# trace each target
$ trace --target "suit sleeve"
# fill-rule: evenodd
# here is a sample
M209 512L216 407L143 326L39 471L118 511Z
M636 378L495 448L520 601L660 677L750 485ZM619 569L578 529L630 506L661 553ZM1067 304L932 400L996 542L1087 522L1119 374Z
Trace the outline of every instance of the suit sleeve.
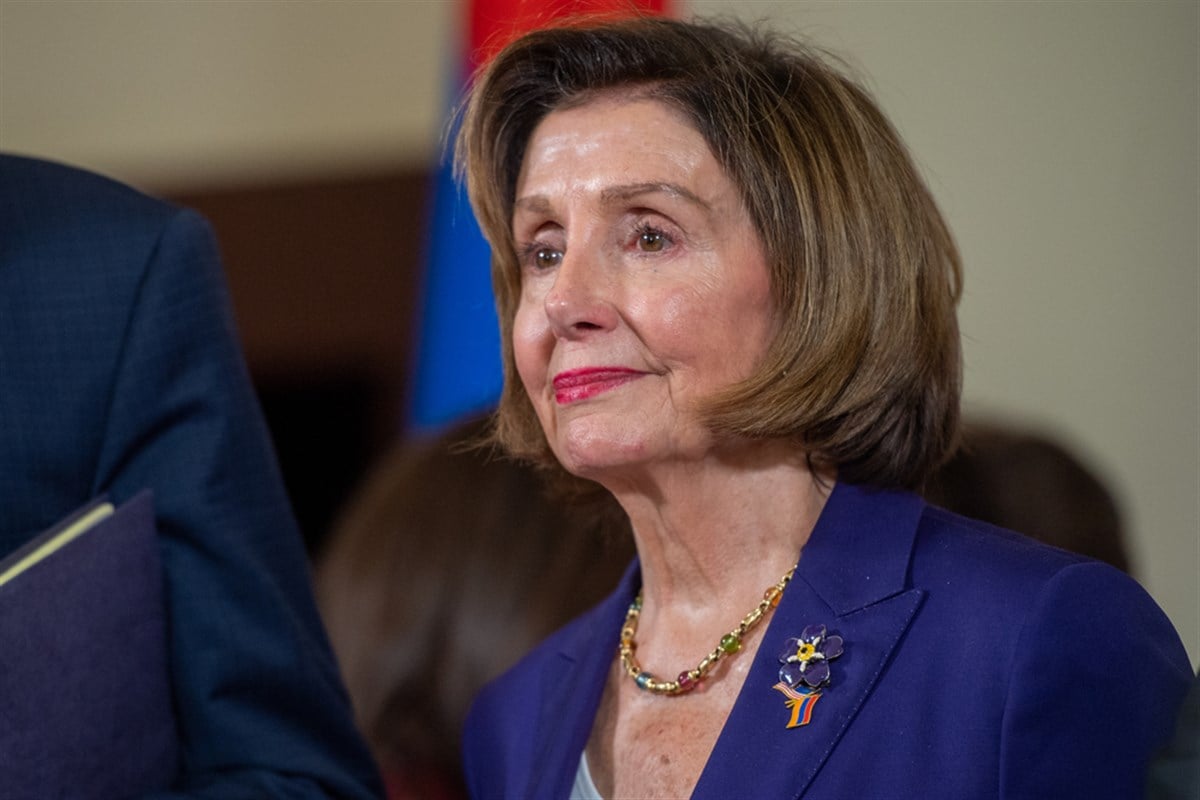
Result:
M1061 570L1045 585L1024 625L1012 666L1002 732L1000 785L1002 798L1078 798L1126 800L1143 796L1149 759L1169 740L1177 713L1192 676L1186 653L1171 623L1139 585L1123 573L1100 563L1082 562Z
M376 774L359 735L312 600L308 564L236 338L217 250L207 223L190 211L171 216L144 270L126 330L106 422L95 488L121 502L145 487L153 489L161 539L174 696L183 744L183 769L177 793L160 797L229 798L364 798L381 796Z

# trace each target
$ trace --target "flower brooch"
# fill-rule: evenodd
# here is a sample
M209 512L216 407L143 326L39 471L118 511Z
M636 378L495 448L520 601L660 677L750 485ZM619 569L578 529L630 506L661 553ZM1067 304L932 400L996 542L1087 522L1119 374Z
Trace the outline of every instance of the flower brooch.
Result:
M773 688L785 695L787 706L792 712L787 729L807 725L811 720L813 708L821 695L821 689L829 684L831 675L829 662L842 654L844 648L841 636L827 634L824 624L808 625L798 637L788 638L778 660L782 665L779 671L779 681Z

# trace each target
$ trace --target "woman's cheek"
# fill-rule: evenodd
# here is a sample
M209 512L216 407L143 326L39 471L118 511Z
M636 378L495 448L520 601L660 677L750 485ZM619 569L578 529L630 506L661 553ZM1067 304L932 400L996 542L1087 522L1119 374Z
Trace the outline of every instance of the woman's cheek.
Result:
M513 351L518 373L528 394L534 400L545 387L547 366L551 350L547 345L548 324L537 321L537 315L529 314L523 303L515 316L513 328Z

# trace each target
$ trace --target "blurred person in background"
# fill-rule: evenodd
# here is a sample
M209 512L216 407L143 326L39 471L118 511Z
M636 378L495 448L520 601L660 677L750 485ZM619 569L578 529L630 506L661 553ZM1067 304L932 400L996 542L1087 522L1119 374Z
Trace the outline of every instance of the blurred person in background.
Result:
M398 444L376 465L343 512L317 565L318 599L362 729L380 764L391 800L449 800L467 795L461 776L460 746L466 712L475 693L553 631L600 600L618 579L632 556L632 541L616 506L605 499L577 506L567 498L547 496L544 478L533 468L478 446L489 428L486 419L463 422L433 440Z
M1049 436L996 422L978 421L965 425L962 445L946 464L939 468L922 493L928 501L960 514L1023 533L1040 541L1111 564L1122 571L1131 572L1121 515L1112 492L1083 461Z

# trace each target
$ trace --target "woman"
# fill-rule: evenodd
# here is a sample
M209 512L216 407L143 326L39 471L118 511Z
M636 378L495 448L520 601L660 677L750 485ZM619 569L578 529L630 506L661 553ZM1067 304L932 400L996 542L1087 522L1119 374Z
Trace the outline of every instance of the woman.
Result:
M459 143L473 203L490 242L508 372L495 435L511 452L600 485L619 501L633 528L638 558L609 599L549 639L482 694L467 721L466 778L475 797L1133 797L1141 790L1148 756L1165 740L1191 671L1170 623L1135 583L1111 568L927 506L912 493L955 445L959 403L958 256L947 228L897 136L864 91L799 44L737 29L663 19L580 25L528 34L502 51L476 83Z

